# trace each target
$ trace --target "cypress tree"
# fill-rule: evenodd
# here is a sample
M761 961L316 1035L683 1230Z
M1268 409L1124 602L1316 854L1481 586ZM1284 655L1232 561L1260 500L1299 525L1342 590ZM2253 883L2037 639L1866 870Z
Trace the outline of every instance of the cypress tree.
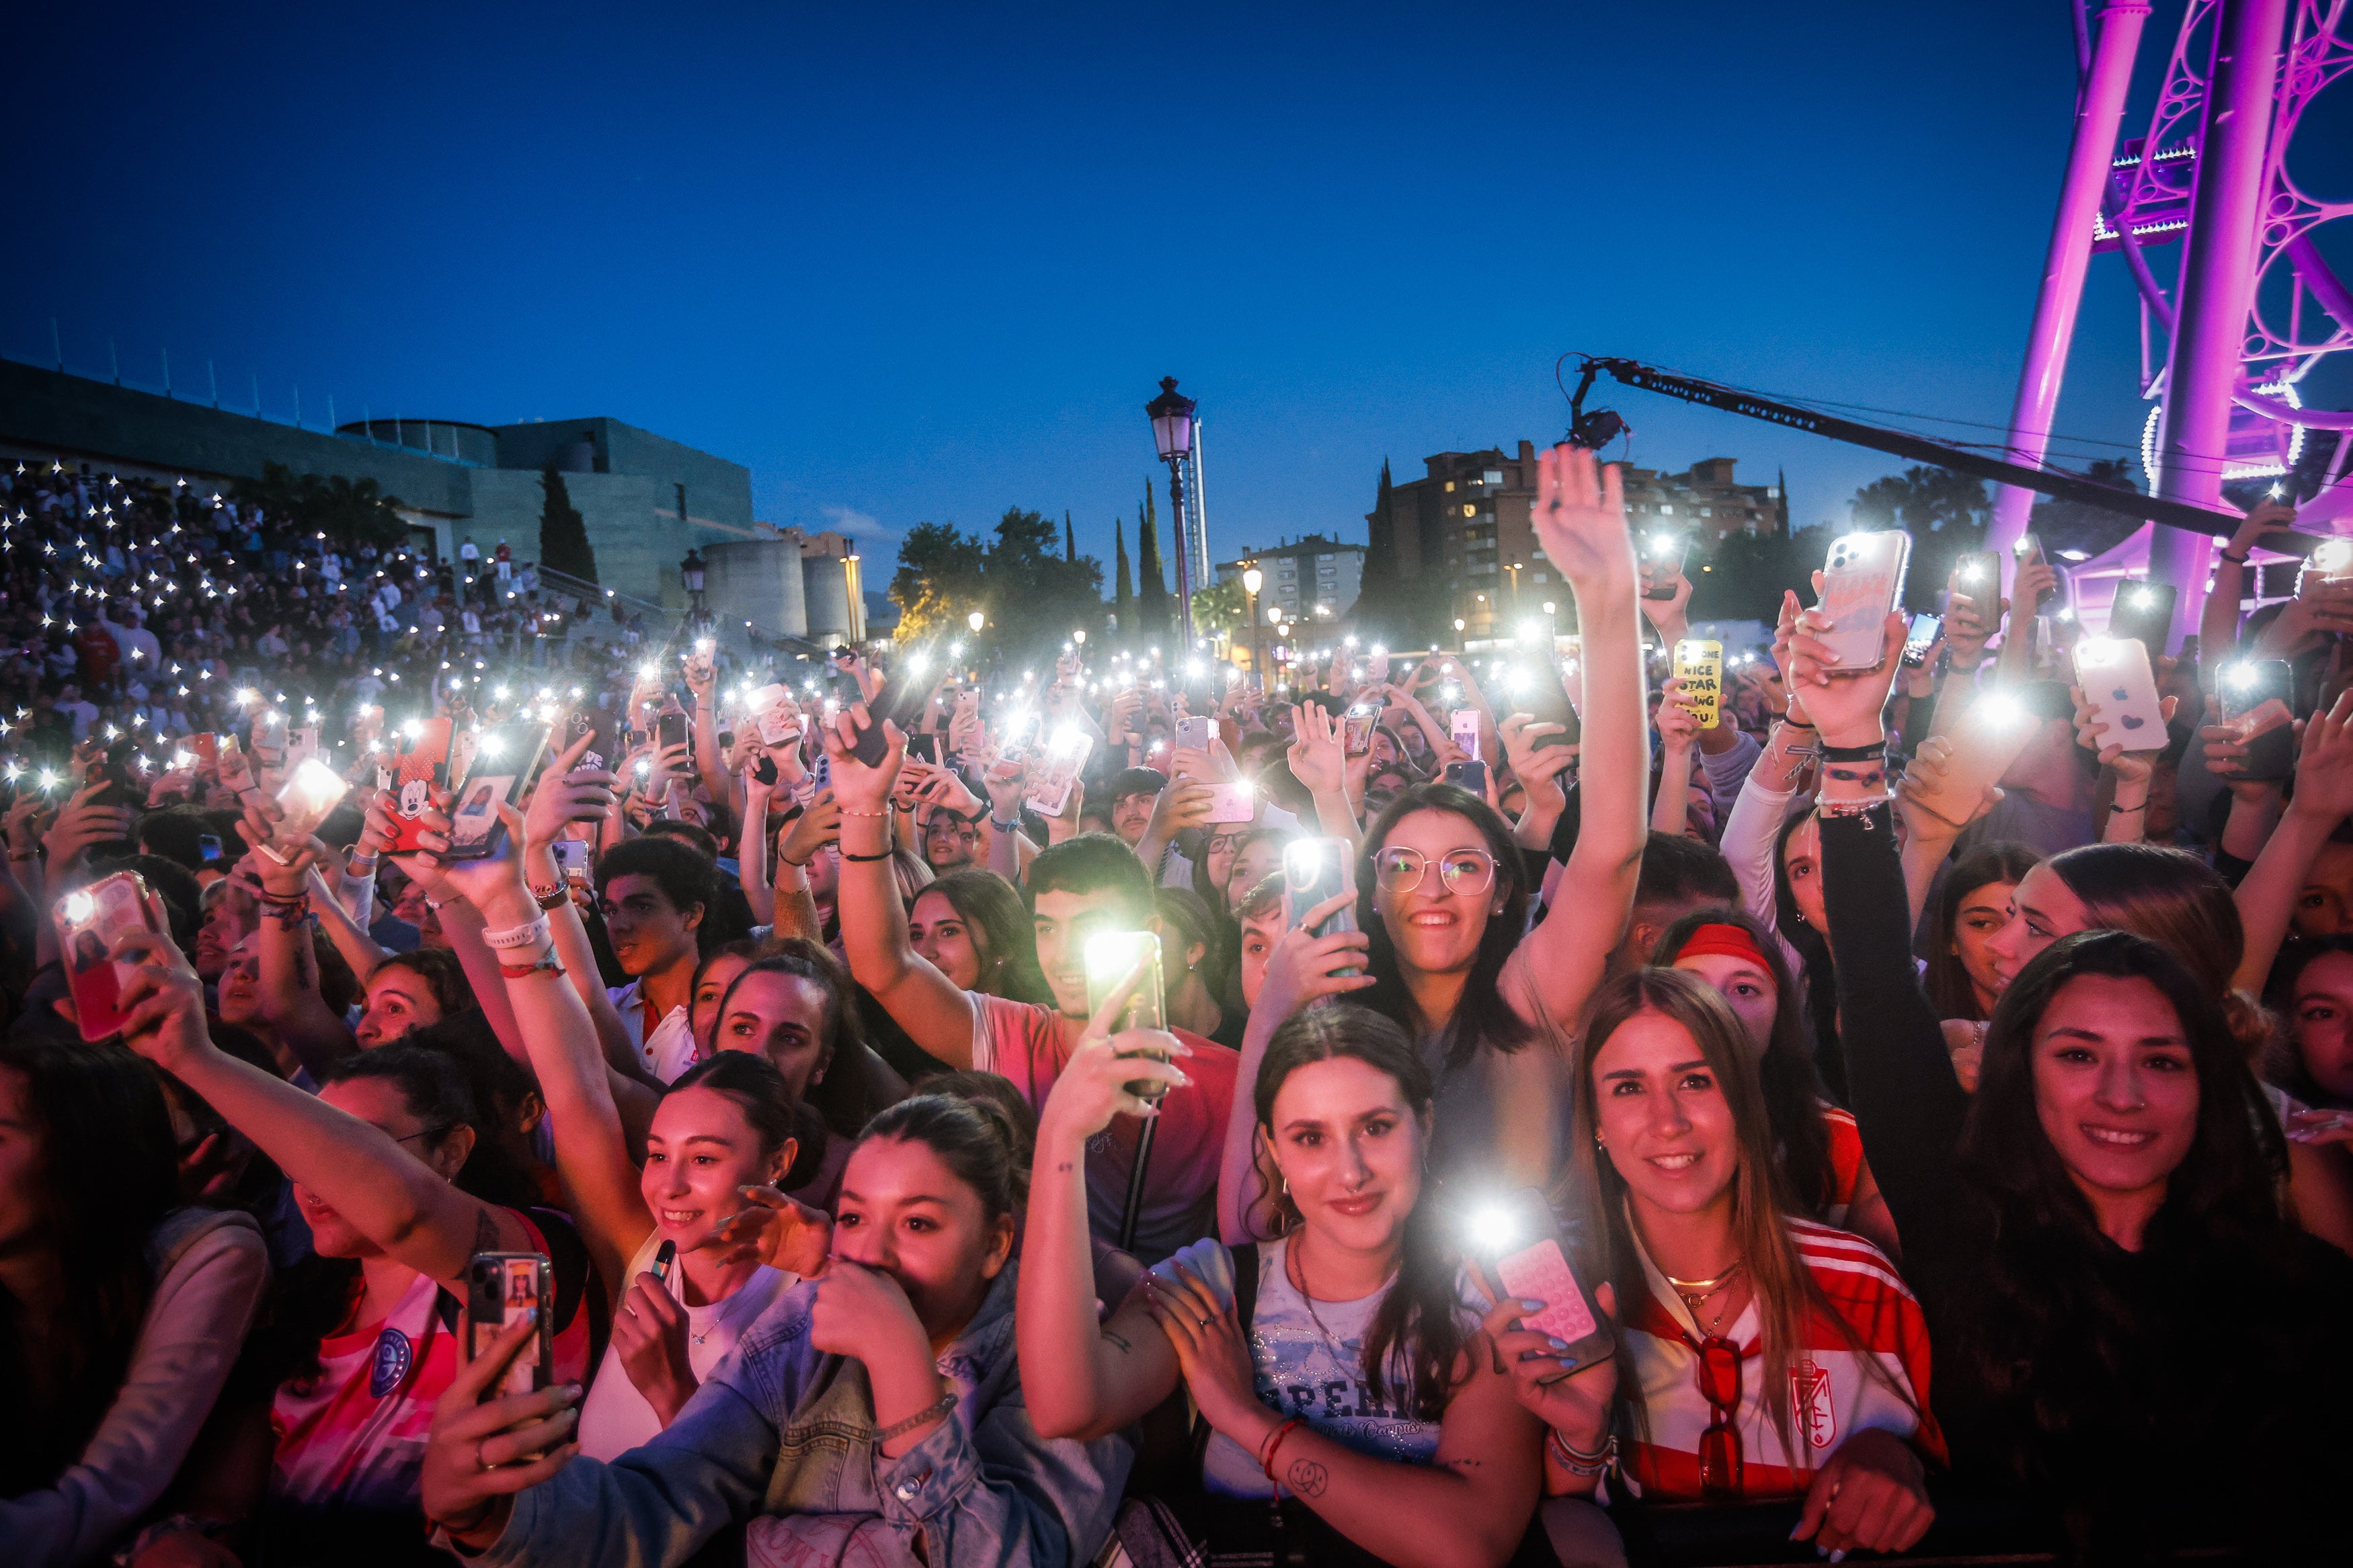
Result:
M1137 631L1144 644L1156 645L1167 638L1171 619L1170 597L1164 579L1157 531L1156 510L1150 484L1147 479L1139 534Z
M1066 509L1065 522L1065 562L1073 562L1077 560L1075 546L1074 532L1070 513Z
M561 473L552 466L543 472L544 500L539 532L539 558L541 565L592 584L597 583L597 570L591 544L586 532L584 515L570 504L566 484Z
M1779 534L1785 539L1789 536L1789 506L1786 478L1786 468L1777 469L1777 522Z
M1114 610L1119 636L1123 642L1133 641L1136 630L1136 600L1129 556L1124 542L1124 517L1115 518L1115 589Z

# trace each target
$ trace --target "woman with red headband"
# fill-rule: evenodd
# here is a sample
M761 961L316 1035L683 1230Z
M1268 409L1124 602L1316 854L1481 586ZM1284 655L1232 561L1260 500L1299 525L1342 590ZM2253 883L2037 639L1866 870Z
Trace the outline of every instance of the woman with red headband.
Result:
M1815 1067L1799 988L1786 964L1781 946L1760 921L1745 912L1719 910L1695 912L1675 922L1663 933L1651 957L1655 965L1694 972L1722 994L1746 1030L1781 1163L1804 1213L1826 1225L1862 1236L1892 1257L1898 1254L1896 1229L1865 1158L1858 1125L1849 1112L1831 1103Z

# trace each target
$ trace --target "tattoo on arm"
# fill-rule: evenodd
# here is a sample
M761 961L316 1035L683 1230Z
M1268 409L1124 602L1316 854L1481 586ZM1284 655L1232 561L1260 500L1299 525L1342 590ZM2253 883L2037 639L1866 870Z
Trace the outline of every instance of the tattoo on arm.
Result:
M1064 1161L1057 1163L1056 1167L1057 1173L1068 1173L1072 1171L1075 1167L1072 1162Z
M1124 1353L1133 1353L1133 1344L1129 1340L1106 1329L1101 1331L1101 1337L1112 1344Z
M477 1223L471 1251L477 1253L500 1251L500 1230L489 1206L479 1206Z
M1304 1499L1317 1499L1326 1490L1328 1473L1324 1466L1310 1459L1302 1458L1293 1462L1286 1472L1286 1481L1293 1492Z

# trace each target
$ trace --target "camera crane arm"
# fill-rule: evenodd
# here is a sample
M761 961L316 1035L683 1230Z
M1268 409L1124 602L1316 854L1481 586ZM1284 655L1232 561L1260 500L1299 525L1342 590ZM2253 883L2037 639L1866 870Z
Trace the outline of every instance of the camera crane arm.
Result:
M2066 472L2024 466L1901 431L1878 427L1764 397L1746 391L1615 357L1580 356L1584 364L1579 384L1571 400L1573 422L1570 438L1587 446L1601 446L1626 426L1608 409L1587 414L1581 406L1599 373L1605 372L1624 384L2086 505L2202 533L2228 537L2245 521L2239 515L2124 489ZM2281 531L2265 536L2263 547L2297 554L2307 553L2316 539Z

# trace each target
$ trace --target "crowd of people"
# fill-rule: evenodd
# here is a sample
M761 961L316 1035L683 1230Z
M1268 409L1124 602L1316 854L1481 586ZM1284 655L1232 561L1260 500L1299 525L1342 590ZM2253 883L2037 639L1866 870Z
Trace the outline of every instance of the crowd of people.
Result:
M1976 582L1910 585L1942 630L1916 658L1895 613L1857 658L1852 626L1790 595L1768 644L1725 660L1720 694L1675 662L1690 584L1638 562L1613 471L1570 446L1544 456L1534 523L1577 629L1472 655L1342 644L1296 689L1075 645L1036 678L976 679L958 647L847 651L827 668L737 665L691 620L664 647L490 576L309 540L210 496L20 471L8 496L2 632L10 639L0 1202L0 1560L179 1568L474 1560L501 1563L1596 1563L1900 1554L2293 1561L2327 1550L2353 1365L2331 1326L2353 1259L2353 584L2327 578L2240 623L2236 568L2272 508L2231 545L2198 637L2150 652L2165 697L2163 749L2124 750L2038 563L2003 598ZM2271 730L2213 700L2246 659L2283 661L2292 679Z

